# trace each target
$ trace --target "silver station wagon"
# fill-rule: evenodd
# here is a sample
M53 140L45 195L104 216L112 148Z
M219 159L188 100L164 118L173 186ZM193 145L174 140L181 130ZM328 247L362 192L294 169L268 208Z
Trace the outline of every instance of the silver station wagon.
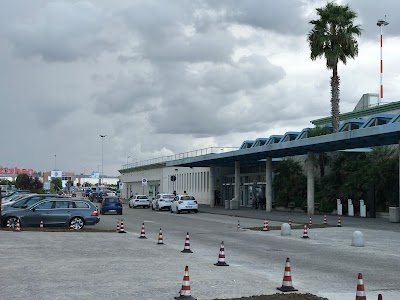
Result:
M44 227L60 227L67 226L76 230L82 229L86 225L96 225L100 220L97 209L89 200L65 198L63 199L46 199L34 204L29 207L2 212L1 225L5 227L15 228L18 220L20 221L20 227L39 227L42 220Z

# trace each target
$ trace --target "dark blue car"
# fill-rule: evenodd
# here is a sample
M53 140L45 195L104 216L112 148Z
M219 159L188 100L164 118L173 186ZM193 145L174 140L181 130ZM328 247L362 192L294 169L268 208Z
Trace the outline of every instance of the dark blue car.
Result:
M122 215L122 202L118 197L114 196L105 196L102 201L100 210L100 214L112 213L116 213L120 215Z

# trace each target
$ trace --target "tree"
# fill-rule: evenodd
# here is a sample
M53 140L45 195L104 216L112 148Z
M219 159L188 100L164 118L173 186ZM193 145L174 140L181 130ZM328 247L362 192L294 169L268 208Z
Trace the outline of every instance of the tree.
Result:
M62 182L60 178L53 178L51 181L51 185L52 185L55 191L63 190L62 189Z
M17 189L21 189L30 190L31 188L31 180L28 174L18 174L17 178L16 179L15 186Z
M326 67L333 72L331 79L331 108L333 132L338 132L339 126L339 114L340 88L339 90L340 80L338 73L338 65L339 61L346 65L348 58L355 58L358 54L358 44L355 36L361 36L361 29L360 25L354 25L353 22L357 15L348 5L338 5L330 1L325 7L315 9L320 19L312 20L308 23L315 25L308 35L308 41L311 52L311 59L315 60L320 57L324 56L326 60Z

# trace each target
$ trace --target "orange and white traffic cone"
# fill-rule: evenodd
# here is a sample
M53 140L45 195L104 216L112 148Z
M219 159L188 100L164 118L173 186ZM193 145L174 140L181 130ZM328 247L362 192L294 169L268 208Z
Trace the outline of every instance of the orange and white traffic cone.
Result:
M75 229L74 224L72 223L70 223L70 231L74 231Z
M302 238L309 238L308 234L308 230L307 225L304 225L304 229Z
M221 243L219 255L218 260L218 262L213 265L220 266L229 266L225 261L224 245L224 241L221 242Z
M143 222L141 229L141 233L139 238L143 239L147 239L147 237L145 235L145 227Z
M282 286L277 288L279 290L283 292L298 291L298 290L293 287L292 282L291 271L290 264L290 260L288 257L286 260L284 275L283 279Z
M291 219L289 217L289 226L292 226Z
M383 300L382 295L383 294L378 294L378 300Z
M42 231L44 227L43 220L40 222L40 228Z
M310 215L309 220L309 225L312 225L312 217Z
M21 220L17 219L16 228L15 226L15 231L20 231L21 229L20 221Z
M191 251L190 248L190 243L189 236L189 232L186 232L185 246L184 246L182 251L180 252L185 253L193 253L192 249Z
M160 228L158 239L157 245L162 245L164 244L163 239L162 229Z
M117 223L117 234L119 231L119 220Z
M327 225L327 219L326 215L324 215L324 219L323 224L326 225Z
M269 231L268 224L268 220L266 219L265 218L263 227L262 231Z
M179 296L173 298L178 299L196 300L196 298L193 298L191 295L190 281L189 272L188 266L185 266L185 272L183 277L183 281L181 289L179 292Z
M337 227L342 227L341 218L339 215L338 220Z
M365 290L363 282L362 273L359 273L358 275L358 279L356 295L356 300L364 300L368 299L366 297Z
M118 233L126 233L126 230L125 232L124 227L123 220L121 220L120 227Z

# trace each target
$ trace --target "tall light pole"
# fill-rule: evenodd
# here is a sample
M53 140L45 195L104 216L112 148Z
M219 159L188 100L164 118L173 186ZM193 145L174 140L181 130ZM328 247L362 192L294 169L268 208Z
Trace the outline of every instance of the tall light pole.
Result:
M100 185L102 185L103 181L103 177L102 179L103 175L103 140L105 136L106 138L106 135L100 135L102 142L102 165L101 163L102 167L102 171L101 174ZM104 192L104 188L103 186L103 190Z
M56 170L57 169L56 164L56 154L54 155L55 161L55 166L54 170Z
M127 165L128 165L128 161L130 157L131 156L127 156ZM127 167L128 167L129 166L127 166Z
M385 20L379 19L377 22L377 26L381 27L380 28L380 91L379 96L378 105L382 102L383 98L383 60L382 56L383 36L383 27L388 25L389 23ZM386 15L385 18L386 20Z

